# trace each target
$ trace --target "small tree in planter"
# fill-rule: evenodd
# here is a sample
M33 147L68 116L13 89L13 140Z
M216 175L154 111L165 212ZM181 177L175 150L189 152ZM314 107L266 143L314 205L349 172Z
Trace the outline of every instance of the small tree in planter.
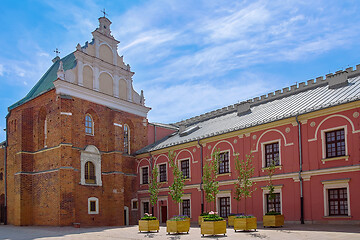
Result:
M204 237L204 233L205 234L213 235L224 234L225 237L226 231L226 222L223 218L218 216L216 212L211 211L205 216L201 225L201 233Z
M168 153L170 167L172 168L173 178L174 178L173 183L170 187L169 185L170 192L169 193L173 200L174 201L178 204L182 202L183 190L184 185L185 183L185 179L182 172L179 168L178 163L178 161L176 161L176 155L173 151L169 151L169 155ZM184 232L189 232L190 225L190 221L189 216L185 217L186 216L174 216L174 217L167 221L167 232L169 233L173 232L177 233Z
M283 226L284 224L284 217L280 212L276 212L275 209L272 209L266 213L263 217L263 226L266 227L276 227ZM276 198L276 194L274 192L275 188L272 181L272 177L274 174L276 169L275 160L273 160L271 164L267 169L267 171L269 178L268 186L267 187L269 192L268 193L268 198L269 200L273 200Z
M246 203L246 199L251 197L252 194L256 189L253 188L254 182L250 180L253 175L254 171L254 166L253 168L252 161L253 156L251 153L246 155L246 160L240 160L236 157L235 165L235 169L238 174L237 182L236 180L235 185L235 200L239 201L244 198L245 203L244 216L237 216L234 220L234 227L235 231L238 230L246 230L257 229L256 217L247 215Z
M153 208L156 203L158 199L159 189L161 186L161 182L160 184L157 180L158 176L158 169L156 165L155 165L152 170L152 175L150 181L149 187L150 197L150 202L152 206L152 213L154 214ZM154 231L159 231L159 221L156 217L151 214L147 213L145 213L145 215L139 221L139 231L147 231L145 232Z

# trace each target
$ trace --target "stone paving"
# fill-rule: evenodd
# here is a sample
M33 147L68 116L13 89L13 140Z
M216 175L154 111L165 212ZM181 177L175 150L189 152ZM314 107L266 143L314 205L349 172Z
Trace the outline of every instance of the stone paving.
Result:
M278 240L287 239L293 240L298 239L310 239L319 240L323 239L350 240L360 240L360 225L323 225L307 224L305 225L287 225L281 228L262 228L262 226L255 232L236 232L232 229L228 227L226 236L208 236L202 237L200 233L200 228L196 226L192 226L189 234L167 235L165 226L161 226L159 233L138 233L138 226L120 227L102 227L84 228L62 227L42 227L38 226L24 227L19 227L8 225L0 225L0 239L19 240L42 239L40 240L49 239L91 239L89 240L97 239L112 240L116 239L133 240L141 239L144 240L148 239L171 240L218 239L222 240L239 239L259 239L270 240L274 239Z

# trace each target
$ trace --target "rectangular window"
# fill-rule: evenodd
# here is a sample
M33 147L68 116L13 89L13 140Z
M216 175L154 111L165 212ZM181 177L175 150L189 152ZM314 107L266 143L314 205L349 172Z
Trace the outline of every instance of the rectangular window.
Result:
M149 213L149 202L143 202L143 211L144 215L145 213Z
M269 212L274 211L280 213L281 213L281 206L280 193L275 193L274 196L276 196L272 199L270 199L270 194L266 194L266 200L267 204L266 205L267 207L266 212Z
M220 212L220 217L227 218L230 213L230 197L221 197L219 198Z
M190 160L182 160L181 163L181 170L183 175L185 179L190 177L189 161Z
M183 200L182 205L182 215L186 215L186 216L190 217L190 199L185 199L187 200Z
M345 188L339 188L335 189L328 189L328 196L329 214L330 216L337 215L348 215L347 193L347 189Z
M167 178L166 177L167 173L166 175L166 164L163 164L159 165L159 181L162 182L166 182Z
M229 173L230 172L229 163L229 152L224 152L219 154L219 174L225 173Z
M143 167L142 170L142 184L148 184L148 167Z
M266 144L265 147L265 167L269 167L273 164L277 166L280 165L279 152L279 142L275 142L275 143Z
M95 212L96 210L96 201L90 201L90 212Z
M137 208L138 203L135 199L133 202L132 200L132 209L135 210L138 208L138 206Z
M326 157L329 158L336 157L345 156L345 133L344 129L339 129L341 130L330 131L332 132L326 132Z

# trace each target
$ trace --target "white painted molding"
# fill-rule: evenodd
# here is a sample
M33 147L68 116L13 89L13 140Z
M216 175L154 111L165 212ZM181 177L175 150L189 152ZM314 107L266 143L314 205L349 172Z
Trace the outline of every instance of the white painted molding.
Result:
M122 125L118 123L114 123L115 126L122 127Z
M72 113L70 112L62 112L59 114L64 115L72 116Z

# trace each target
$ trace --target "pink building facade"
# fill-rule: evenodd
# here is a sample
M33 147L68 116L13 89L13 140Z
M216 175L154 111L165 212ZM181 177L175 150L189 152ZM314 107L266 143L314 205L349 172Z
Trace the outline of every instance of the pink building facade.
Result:
M231 213L245 213L245 201L236 202L234 186L237 176L235 169L235 158L245 159L247 154L252 154L253 158L255 190L251 198L246 200L246 213L257 217L260 222L264 214L271 210L280 211L284 216L286 222L325 223L360 223L360 206L358 202L360 195L358 188L360 181L360 123L359 119L360 105L360 79L357 70L348 69L341 75L328 75L324 81L321 77L315 82L311 80L288 89L215 111L177 123L179 127L178 132L137 152L138 193L137 198L133 199L132 211L138 211L140 216L147 212L153 212L149 199L148 184L151 177L151 168L156 164L161 172L158 181L162 182L158 200L153 209L156 216L163 222L175 215L190 215L191 221L196 222L200 214L205 211L216 211L225 218ZM220 166L218 170L219 191L215 201L210 204L206 202L202 185L202 169L216 150L220 151ZM169 194L169 187L174 181L168 158L168 151L174 151L180 168L186 177L182 204L176 204ZM268 200L268 180L267 169L273 159L276 163L276 169L273 178L276 196L274 200Z

